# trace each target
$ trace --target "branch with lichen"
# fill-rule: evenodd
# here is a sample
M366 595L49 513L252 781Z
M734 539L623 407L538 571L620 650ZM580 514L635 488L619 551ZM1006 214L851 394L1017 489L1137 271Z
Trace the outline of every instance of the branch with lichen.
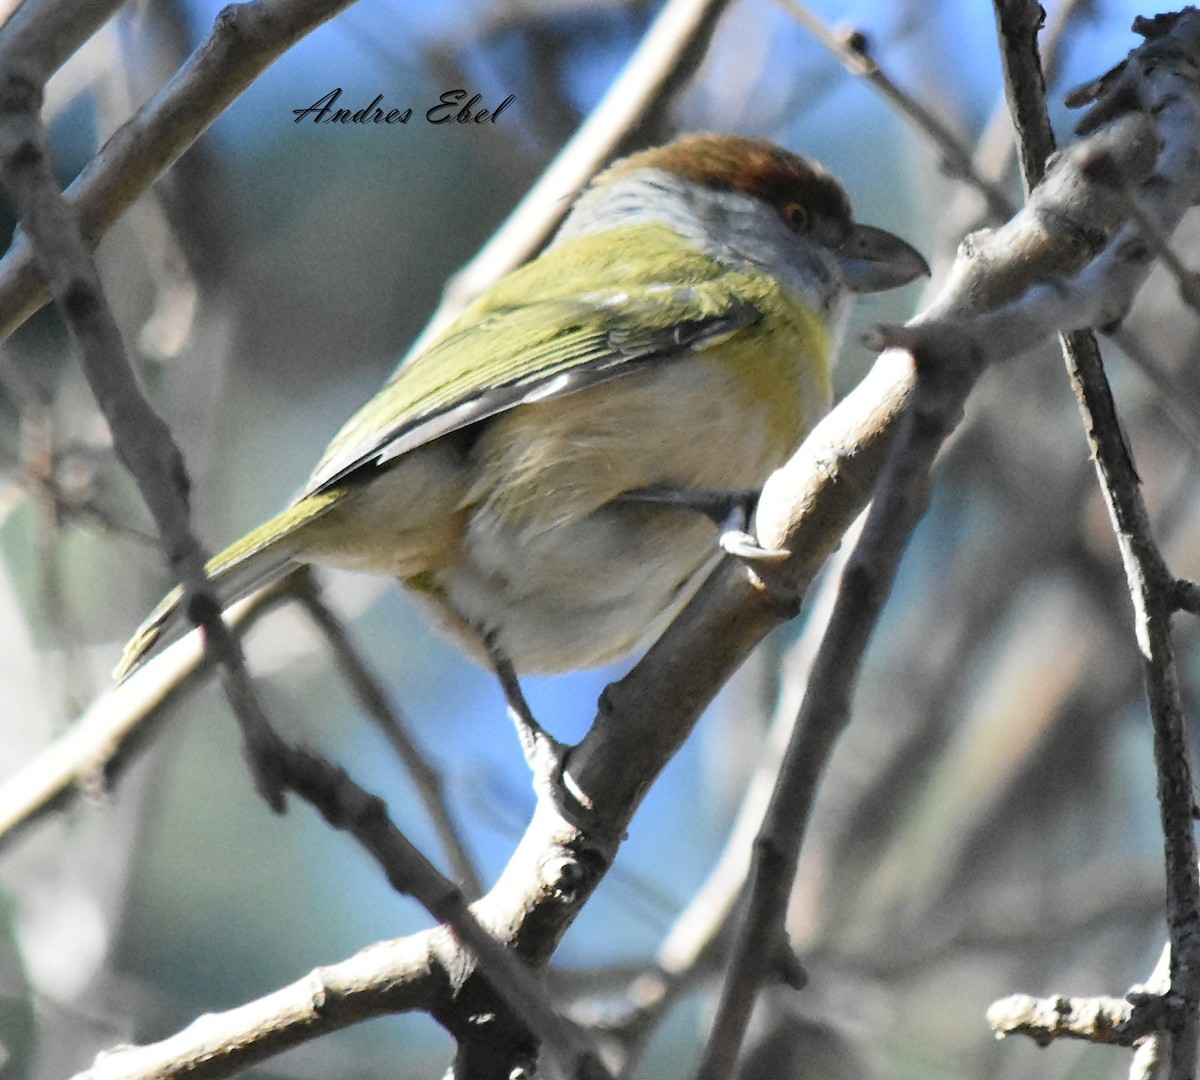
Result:
M1122 999L1108 996L1084 997L1053 996L1041 998L1020 994L997 1001L987 1010L987 1021L999 1039L1015 1034L1027 1036L1044 1047L1060 1037L1126 1047L1138 1047L1142 1058L1150 1048L1158 1056L1158 1034L1174 1027L1167 997L1170 985L1171 951L1168 944L1148 981L1130 988Z

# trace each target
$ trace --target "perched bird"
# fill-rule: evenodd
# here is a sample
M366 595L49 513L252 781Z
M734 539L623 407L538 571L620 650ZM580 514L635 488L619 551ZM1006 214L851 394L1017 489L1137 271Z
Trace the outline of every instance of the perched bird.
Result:
M518 673L551 673L599 665L653 639L693 593L720 556L720 522L747 509L768 475L786 460L831 403L830 367L853 294L895 288L929 271L918 251L888 232L854 222L845 189L821 166L760 139L695 133L618 161L593 179L543 253L487 290L427 349L404 364L332 440L304 489L287 509L212 559L208 568L223 606L277 579L298 563L328 565L395 576L467 653L482 662L505 658ZM182 622L178 589L164 600L129 643L116 674L122 679ZM753 558L753 543L743 536L731 546Z

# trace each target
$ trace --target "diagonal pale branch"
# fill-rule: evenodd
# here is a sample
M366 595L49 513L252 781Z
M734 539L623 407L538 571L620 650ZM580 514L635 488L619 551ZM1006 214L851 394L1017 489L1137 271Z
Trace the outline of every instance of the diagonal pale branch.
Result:
M101 0L83 5L73 0L25 0L0 27L0 38L7 53L9 75L18 71L42 84L87 40L104 24L121 5L119 0Z

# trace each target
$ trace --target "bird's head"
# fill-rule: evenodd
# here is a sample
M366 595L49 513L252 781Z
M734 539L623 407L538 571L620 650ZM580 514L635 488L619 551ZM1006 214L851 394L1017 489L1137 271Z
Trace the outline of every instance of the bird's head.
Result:
M846 191L825 167L765 140L735 135L696 133L619 160L597 176L577 202L558 239L624 224L656 222L666 224L714 257L734 265L758 267L779 280L792 294L836 320L850 294L876 292L901 286L930 271L925 259L911 245L883 229L855 222Z

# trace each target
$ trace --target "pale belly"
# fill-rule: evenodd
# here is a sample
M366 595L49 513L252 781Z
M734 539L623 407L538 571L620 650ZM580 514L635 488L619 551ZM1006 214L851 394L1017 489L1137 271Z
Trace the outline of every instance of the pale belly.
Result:
M496 644L520 673L553 673L601 665L655 639L710 572L719 555L717 526L694 511L615 505L531 539L489 527L487 540L471 537L465 558L453 569L437 574L440 595L422 595L434 608L434 615L469 654L485 660L480 644L480 631L496 634Z
M696 589L719 559L719 524L696 509L622 501L625 492L664 487L683 493L757 490L799 440L799 433L769 433L765 407L741 397L720 368L696 361L629 376L574 395L522 407L494 422L472 452L481 463L468 496L469 516L459 561L434 575L450 622L490 631L519 672L553 672L594 666L617 658L656 638Z

